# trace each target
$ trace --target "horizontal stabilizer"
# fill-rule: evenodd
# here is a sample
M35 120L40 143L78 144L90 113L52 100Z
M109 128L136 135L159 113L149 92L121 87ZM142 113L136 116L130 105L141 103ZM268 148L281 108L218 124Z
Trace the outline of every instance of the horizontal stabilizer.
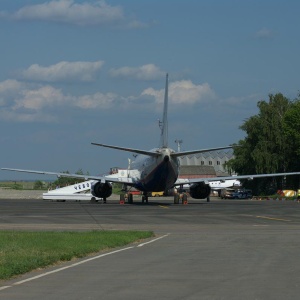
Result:
M221 150L225 149L229 149L233 147L234 146L227 146L223 147L211 148L205 149L193 150L189 151L179 152L171 153L171 156L176 157L184 156L193 154L206 152L213 151Z
M104 147L110 148L114 149L119 150L130 152L144 155L153 156L155 157L159 155L159 153L148 151L138 149L128 148L123 147L115 146L104 144L94 143L90 143L93 145Z

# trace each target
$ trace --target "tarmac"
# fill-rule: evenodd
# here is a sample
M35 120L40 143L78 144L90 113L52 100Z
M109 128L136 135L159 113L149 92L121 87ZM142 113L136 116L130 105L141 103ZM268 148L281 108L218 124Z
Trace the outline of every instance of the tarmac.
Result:
M0 291L0 299L126 299L292 299L298 299L300 292L300 264L299 260L300 234L300 203L294 202L235 200L221 200L215 197L208 203L204 200L190 200L188 205L174 205L171 198L152 198L148 205L137 201L132 205L120 205L117 200L107 200L107 204L71 201L67 202L55 202L38 199L26 199L27 195L22 198L13 197L0 199L0 229L41 230L151 230L155 232L155 238L93 255L87 258L32 272L8 281L1 282Z

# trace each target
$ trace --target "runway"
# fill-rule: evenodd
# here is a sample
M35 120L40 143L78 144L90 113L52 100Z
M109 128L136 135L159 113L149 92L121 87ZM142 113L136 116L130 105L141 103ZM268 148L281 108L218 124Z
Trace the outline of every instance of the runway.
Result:
M139 248L137 244L130 245L129 249L104 256L19 284L15 284L21 281L60 268L52 267L42 271L36 271L10 281L2 282L4 289L0 290L0 296L4 299L87 299L266 299L297 299L300 291L300 264L298 260L300 241L300 204L295 202L228 200L213 199L210 203L203 201L190 201L189 205L173 205L171 199L156 200L148 205L120 205L114 200L104 204L94 204L83 202L53 202L38 200L0 199L0 229L45 230L96 230L119 229L152 230L156 233L156 237L163 237ZM63 264L68 267L75 262Z

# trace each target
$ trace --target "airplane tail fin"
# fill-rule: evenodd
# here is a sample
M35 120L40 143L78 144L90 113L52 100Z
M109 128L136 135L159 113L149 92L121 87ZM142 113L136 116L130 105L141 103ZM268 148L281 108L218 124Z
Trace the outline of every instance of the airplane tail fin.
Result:
M160 123L161 128L160 147L165 148L169 147L168 146L168 121L167 117L168 105L168 72L166 75L165 91L164 102L163 116L163 120Z
M166 74L165 93L164 99L163 118L159 123L161 130L160 143L159 147L162 148L168 148L168 121L167 117L168 103L168 74ZM140 154L155 157L159 156L159 152L148 151L137 149L122 147L104 144L96 143L92 142L94 143L90 143L93 145L110 148Z

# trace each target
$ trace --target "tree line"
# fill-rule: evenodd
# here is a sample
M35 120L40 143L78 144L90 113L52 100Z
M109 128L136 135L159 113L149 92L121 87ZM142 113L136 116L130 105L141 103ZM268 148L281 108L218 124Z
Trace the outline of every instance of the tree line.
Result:
M40 180L35 181L33 188L36 189L43 189L48 188L53 189L67 186L71 185L85 181L84 179L68 177L58 177L55 181L48 183L45 182ZM79 170L75 172L75 174L80 175L90 175L88 171L85 174L82 169L79 169ZM70 172L68 171L63 171L60 173L70 174Z
M245 138L241 140L233 147L234 157L226 165L227 169L234 171L240 175L253 174L290 172L300 171L300 93L295 100L291 100L280 93L274 94L270 94L268 101L261 100L257 104L260 113L247 119L239 128L245 132ZM256 194L261 193L270 194L275 192L279 189L296 189L300 188L299 184L300 176L287 176L286 178L276 177L257 179L245 182L245 186L253 189Z

